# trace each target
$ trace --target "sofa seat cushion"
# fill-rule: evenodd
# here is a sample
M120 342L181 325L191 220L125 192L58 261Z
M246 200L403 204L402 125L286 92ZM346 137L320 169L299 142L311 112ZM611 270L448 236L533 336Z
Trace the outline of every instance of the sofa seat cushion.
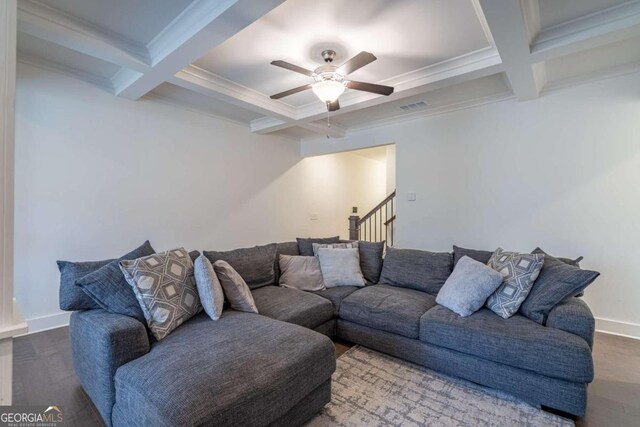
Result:
M259 314L275 319L313 329L333 318L333 306L330 301L308 292L299 290L275 286L268 286L251 291Z
M341 303L345 298L357 290L362 288L354 286L338 286L340 287L329 288L319 291L311 292L314 294L320 296L329 300L333 305L334 312L334 316L338 316L339 311Z
M256 314L225 310L220 320L212 321L203 313L182 325L162 341L156 343L147 354L120 367L116 373L116 402L113 419L115 425L267 425L288 412L299 401L328 380L335 369L335 347L328 337L299 326L278 321Z
M590 348L585 340L573 334L556 329L543 326L521 315L515 315L508 319L503 319L488 309L484 308L468 317L463 317L439 305L424 314L420 320L420 340L429 343L499 363L535 372L547 376L577 382L589 382L593 380L593 364Z
M428 310L436 305L434 296L421 291L386 285L376 285L363 288L351 294L341 302L339 314L340 318L349 321L365 326L415 339L419 337L419 325L421 316Z

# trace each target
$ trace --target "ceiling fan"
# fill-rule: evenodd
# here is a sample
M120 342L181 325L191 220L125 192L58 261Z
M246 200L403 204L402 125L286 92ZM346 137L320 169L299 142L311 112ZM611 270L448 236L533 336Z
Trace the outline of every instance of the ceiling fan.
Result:
M270 99L279 99L300 92L311 89L318 98L327 105L328 111L337 111L340 107L338 99L346 88L388 96L394 92L393 87L345 79L347 75L378 59L373 54L363 51L358 54L340 66L331 65L337 52L330 50L325 50L321 53L325 63L312 71L285 61L280 60L272 61L272 65L284 68L313 78L314 82L309 84L288 90L271 96Z

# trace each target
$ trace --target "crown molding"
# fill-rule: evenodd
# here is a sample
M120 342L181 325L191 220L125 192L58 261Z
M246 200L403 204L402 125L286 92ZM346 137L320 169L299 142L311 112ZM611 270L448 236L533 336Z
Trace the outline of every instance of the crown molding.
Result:
M348 128L346 136L352 134L376 129L377 128L409 122L432 116L444 114L485 105L515 99L515 95L510 91L502 92L482 97L471 99L435 108L427 108L426 110L413 112L408 114L403 114L392 117L376 120L353 126ZM302 140L312 140L317 138L305 138Z
M573 87L600 81L624 76L640 72L640 61L621 65L612 68L589 73L582 75L559 80L550 83L546 85L542 93L542 94L546 94L562 90Z
M189 65L174 76L168 80L175 84L211 97L225 101L238 106L243 107L260 114L270 114L281 120L292 119L295 117L295 109L291 107L273 100L266 95L193 65Z
M248 123L212 113L211 112L192 107L179 102L174 99L154 92L150 92L140 99L145 100L158 102L167 105L186 111L206 116L240 126L247 130L248 127Z
M17 58L17 62L23 64L75 78L96 86L103 90L104 90L113 95L114 90L111 79L105 78L89 73L58 63L42 59L42 58L19 53Z
M18 5L18 31L59 45L122 67L126 67L139 71L146 71L149 67L149 58L146 48L120 35L76 18L39 1L33 0L19 0Z
M640 1L632 1L615 6L544 29L539 33L531 47L531 62L540 62L622 40L640 35Z

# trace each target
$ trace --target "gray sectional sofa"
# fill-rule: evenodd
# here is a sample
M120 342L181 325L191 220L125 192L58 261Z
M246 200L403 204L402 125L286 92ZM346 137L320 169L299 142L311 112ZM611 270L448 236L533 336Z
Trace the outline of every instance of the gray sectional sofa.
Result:
M146 327L140 320L99 309L76 311L71 315L70 332L74 367L83 387L109 426L149 425L160 426L195 425L301 425L312 417L331 399L331 376L335 369L335 349L330 337L336 337L398 357L440 372L511 393L529 402L579 416L585 413L587 384L593 380L592 346L595 321L587 305L580 298L573 298L553 308L544 326L518 314L505 320L485 308L465 319L435 303L435 293L387 284L396 280L411 282L412 271L383 272L380 282L362 288L339 287L317 292L306 292L277 286L277 265L271 283L251 289L259 314L242 313L226 308L220 320L212 321L203 313L189 320L160 342L150 338ZM298 255L297 243L278 243L276 254ZM428 268L420 274L431 274Z

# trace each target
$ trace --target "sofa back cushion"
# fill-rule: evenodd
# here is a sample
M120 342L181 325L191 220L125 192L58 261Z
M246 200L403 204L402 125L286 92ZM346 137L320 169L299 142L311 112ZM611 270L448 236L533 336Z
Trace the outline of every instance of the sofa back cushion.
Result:
M394 286L419 290L435 295L437 294L451 273L453 265L453 257L451 253L439 253L420 250L388 248L384 261L379 283Z
M213 265L217 261L222 260L227 262L244 280L251 290L264 286L276 284L275 268L277 247L275 243L265 245L248 248L244 248L221 252L219 251L204 251L203 253Z
M148 240L139 247L124 256L105 265L99 269L83 277L76 281L76 285L80 286L99 306L110 313L126 315L137 319L146 324L144 314L140 306L133 290L125 278L120 268L119 262L125 260L130 260L154 254L155 252Z
M550 311L558 304L569 299L574 296L579 294L599 276L599 272L581 269L575 265L575 260L573 266L567 262L546 254L544 258L544 264L527 297L520 308L521 314L538 323L544 324ZM536 254L545 254L541 249L537 248L532 252Z
M340 239L338 235L333 237L323 238L296 238L299 250L299 255L306 256L314 256L313 247L313 243L326 244L340 243Z
M493 251L470 249L460 247L453 245L454 266L457 265L458 261L465 256L482 263L486 265L493 254Z

